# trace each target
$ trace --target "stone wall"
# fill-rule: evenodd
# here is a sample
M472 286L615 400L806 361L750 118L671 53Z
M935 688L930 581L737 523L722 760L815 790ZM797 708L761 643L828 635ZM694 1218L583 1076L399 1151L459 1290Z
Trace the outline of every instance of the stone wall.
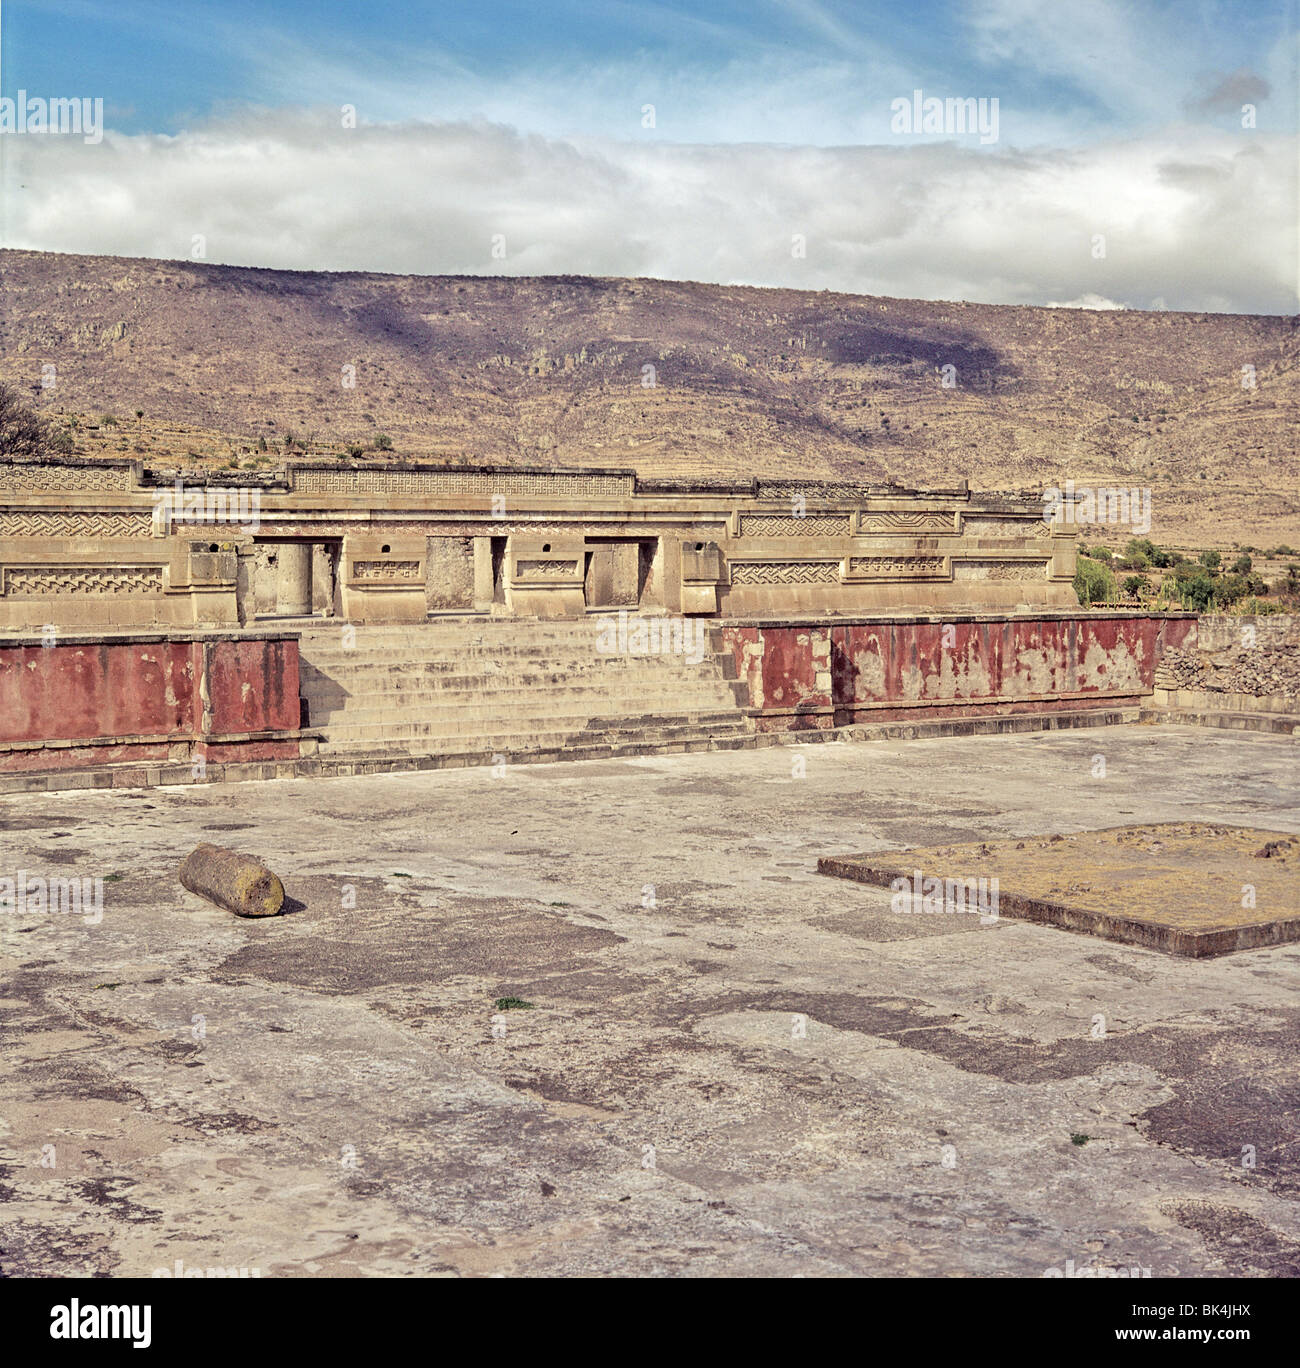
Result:
M133 634L0 640L0 772L87 767L122 761L268 760L300 756L299 658L297 636L256 633L241 636Z
M52 465L0 460L0 629L231 625L269 613L338 611L355 621L416 621L432 610L571 615L593 608L650 607L709 616L959 609L1026 611L1074 608L1074 529L1045 522L1035 497L828 483L640 480L632 471L481 469L402 465L366 469L343 465L292 466L278 473L144 471L134 462L67 460ZM256 495L256 525L185 523L183 493L217 499ZM541 563L547 544L571 548L573 564ZM223 570L207 558L206 539L231 558Z
M1200 617L1195 636L1163 657L1155 678L1156 701L1162 705L1213 710L1300 713L1300 617L1288 614L1249 616L1209 614Z
M1196 628L1192 614L1080 613L1036 617L980 615L933 618L902 617L829 623L728 622L721 637L732 652L760 730L804 730L862 723L1067 710L1137 704L1151 694L1157 661Z
M471 610L475 607L475 555L474 538L465 536L436 537L430 535L427 539L426 604L430 611Z

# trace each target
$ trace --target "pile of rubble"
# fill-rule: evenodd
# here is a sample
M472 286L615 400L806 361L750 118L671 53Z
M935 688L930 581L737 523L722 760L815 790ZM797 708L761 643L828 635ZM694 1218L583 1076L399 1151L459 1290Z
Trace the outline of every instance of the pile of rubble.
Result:
M1233 693L1256 697L1278 697L1300 699L1300 651L1293 647L1263 645L1251 648L1235 648L1211 653L1184 649L1166 650L1157 667L1154 682L1157 688Z

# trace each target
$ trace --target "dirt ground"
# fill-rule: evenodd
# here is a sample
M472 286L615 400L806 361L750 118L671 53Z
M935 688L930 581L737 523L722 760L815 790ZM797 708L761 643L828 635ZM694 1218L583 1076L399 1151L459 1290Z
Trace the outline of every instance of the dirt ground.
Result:
M891 912L890 892L816 874L818 856L1091 830L1121 822L1216 821L1300 833L1300 747L1292 738L1169 727L789 748L574 764L127 792L77 792L0 798L0 876L102 878L102 915L26 907L0 913L0 1270L20 1277L208 1270L252 1276L839 1275L1041 1276L1066 1265L1164 1275L1300 1275L1300 944L1192 961L1021 921ZM261 854L283 878L291 900L286 916L243 922L179 888L176 864L203 839Z

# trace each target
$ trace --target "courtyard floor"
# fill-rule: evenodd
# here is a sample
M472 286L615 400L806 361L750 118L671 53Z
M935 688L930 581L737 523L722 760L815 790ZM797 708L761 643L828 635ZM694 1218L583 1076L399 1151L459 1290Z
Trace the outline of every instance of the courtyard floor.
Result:
M824 745L614 761L123 792L69 792L0 798L0 876L103 878L103 919L26 908L0 914L0 1270L9 1275L147 1275L159 1268L246 1270L261 1277L355 1275L836 1275L1041 1276L1056 1268L1150 1270L1150 1275L1300 1275L1300 943L1193 961L1022 921L890 911L890 892L817 874L817 857L1195 819L1300 833L1300 745L1290 738L1174 727L1130 727L955 739ZM203 840L257 853L281 875L291 900L286 916L244 922L180 889L178 862Z

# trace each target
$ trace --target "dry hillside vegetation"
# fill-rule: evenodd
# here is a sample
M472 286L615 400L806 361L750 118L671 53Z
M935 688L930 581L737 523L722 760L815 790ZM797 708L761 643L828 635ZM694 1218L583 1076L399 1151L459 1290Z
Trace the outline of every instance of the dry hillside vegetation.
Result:
M1156 540L1188 545L1300 543L1300 467L1296 431L1298 321L1281 317L1005 307L646 280L305 273L7 250L0 254L0 378L19 383L51 418L76 422L75 449L88 454L135 454L150 464L281 463L288 453L362 451L360 458L633 467L644 474L835 477L941 486L967 477L975 489L1035 488L1064 481L1151 486ZM56 366L57 385L41 388L42 366ZM1242 387L1243 366L1254 366L1255 388ZM374 448L379 433L391 439L391 452Z

